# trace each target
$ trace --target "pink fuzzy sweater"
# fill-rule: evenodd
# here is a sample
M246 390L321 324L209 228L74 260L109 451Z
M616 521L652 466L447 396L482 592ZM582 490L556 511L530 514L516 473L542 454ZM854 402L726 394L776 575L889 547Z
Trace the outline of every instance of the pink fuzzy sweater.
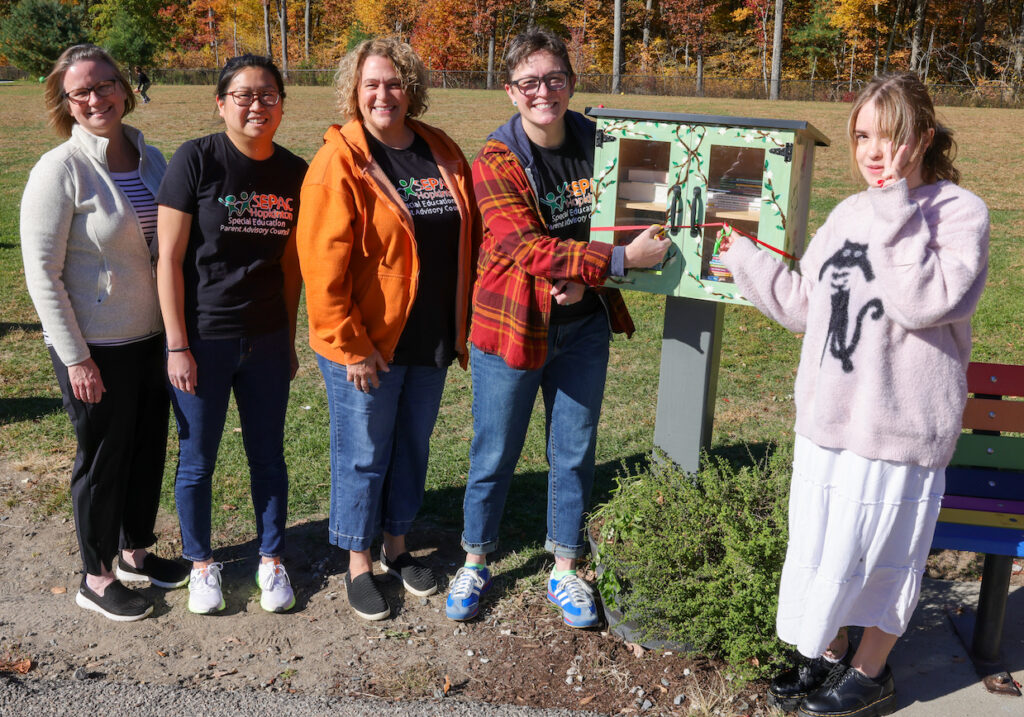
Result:
M971 350L971 320L984 286L988 260L989 217L985 204L973 194L946 180L908 190L905 180L882 189L869 189L840 202L817 233L800 262L800 272L792 271L747 240L739 238L722 258L745 297L766 314L792 331L805 333L795 387L796 432L822 447L849 450L863 457L940 468L949 463L959 434L966 395L966 370Z

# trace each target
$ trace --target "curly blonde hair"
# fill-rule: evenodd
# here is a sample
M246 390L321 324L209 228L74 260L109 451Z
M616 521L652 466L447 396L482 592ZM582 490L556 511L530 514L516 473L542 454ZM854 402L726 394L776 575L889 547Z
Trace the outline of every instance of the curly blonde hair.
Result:
M335 76L335 88L337 95L337 107L344 120L361 119L358 104L358 93L362 68L366 59L371 56L379 56L391 60L401 80L403 90L409 98L409 108L406 116L415 119L427 110L427 71L421 59L410 45L395 38L376 38L364 41L342 58Z
M862 180L856 159L856 122L859 111L870 102L874 102L876 130L891 139L894 147L909 143L911 136L925 137L930 129L934 129L934 135L930 144L922 150L921 146L913 148L912 162L920 158L922 178L926 184L943 179L959 184L960 172L953 164L957 150L952 131L937 121L934 107L926 87L916 74L906 73L875 77L861 92L855 101L848 123L848 134L851 144L851 172L855 180Z
M48 124L63 138L70 137L73 126L76 122L68 107L63 82L65 74L70 67L80 62L89 60L106 63L111 68L112 78L120 85L125 96L123 117L132 112L137 104L130 83L109 53L94 44L79 44L67 48L56 61L45 82L44 101L48 115Z

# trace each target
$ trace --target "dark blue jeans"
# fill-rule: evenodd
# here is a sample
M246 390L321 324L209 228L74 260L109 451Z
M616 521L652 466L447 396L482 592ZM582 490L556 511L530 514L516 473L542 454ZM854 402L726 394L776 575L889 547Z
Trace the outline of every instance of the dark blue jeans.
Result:
M250 481L260 556L279 557L283 549L287 513L288 479L283 452L284 423L290 384L290 332L285 329L261 336L237 339L212 339L190 338L191 350L197 364L197 387L194 395L171 388L171 398L179 432L179 461L175 484L175 495L182 537L182 553L185 560L202 561L212 559L210 536L211 520L212 478L226 417L230 394L234 393L240 419L242 438L250 469Z
M601 311L573 322L549 327L546 363L540 369L522 370L509 367L501 357L471 347L474 435L470 452L470 466L464 502L463 549L473 554L487 554L497 549L499 526L513 475L522 450L537 391L541 389L544 399L549 473L547 504L547 535L545 547L559 557L575 558L586 552L582 526L593 483L596 440L608 364L610 331L606 313Z
M422 503L429 452L429 441L437 416L448 368L391 365L389 373L378 372L380 386L365 394L347 380L347 367L318 355L318 362L325 381L330 412L331 492L329 541L338 547L354 551L366 550L382 529L392 535L406 535Z

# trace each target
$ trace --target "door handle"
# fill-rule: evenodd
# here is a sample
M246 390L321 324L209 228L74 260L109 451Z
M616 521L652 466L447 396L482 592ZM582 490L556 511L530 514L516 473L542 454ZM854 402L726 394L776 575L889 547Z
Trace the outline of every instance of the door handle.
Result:
M700 187L694 187L693 194L693 198L691 204L690 227L690 237L695 238L700 236L700 231L698 217L703 219L703 203L700 190Z

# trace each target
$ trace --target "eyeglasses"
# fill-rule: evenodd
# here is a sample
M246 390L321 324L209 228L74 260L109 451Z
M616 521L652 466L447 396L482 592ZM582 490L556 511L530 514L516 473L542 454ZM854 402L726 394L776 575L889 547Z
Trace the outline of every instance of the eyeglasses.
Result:
M519 92L525 96L534 96L539 90L541 83L545 85L549 91L559 91L565 89L568 83L569 76L567 72L563 71L555 71L547 74L542 77L527 77L509 82L510 86L515 87Z
M93 86L64 92L64 97L72 102L79 104L86 104L94 91L98 97L106 97L112 94L116 89L118 84L116 80L106 80L100 82Z
M240 91L226 92L225 95L230 95L237 106L244 107L250 106L258 98L261 104L265 106L273 106L278 104L284 95L274 90L266 90L257 92Z

